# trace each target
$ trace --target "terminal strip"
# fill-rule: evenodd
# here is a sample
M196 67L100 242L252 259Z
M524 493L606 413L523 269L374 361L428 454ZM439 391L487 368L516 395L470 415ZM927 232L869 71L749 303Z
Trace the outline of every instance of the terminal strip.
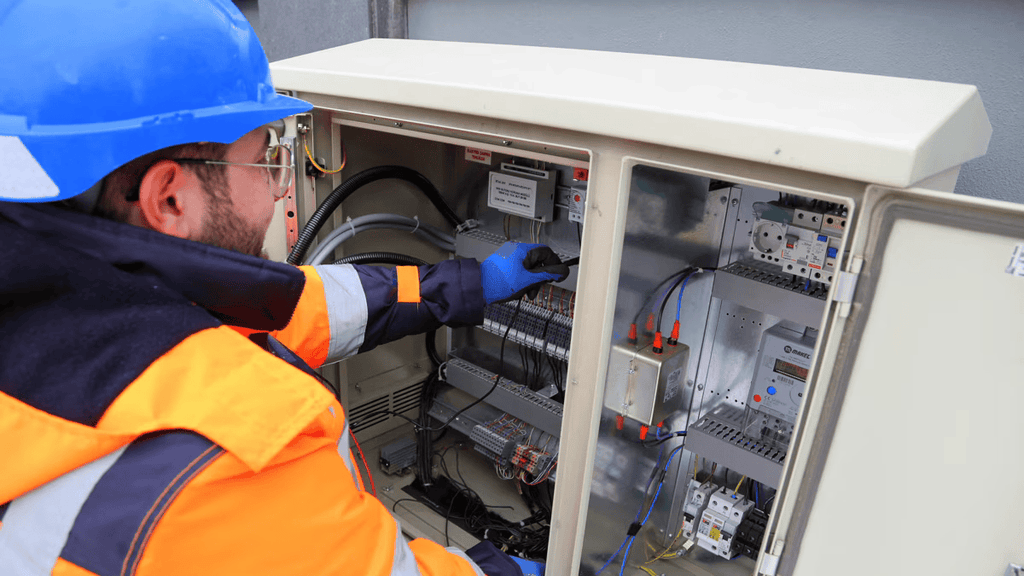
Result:
M568 361L573 321L572 315L535 304L530 301L523 300L515 303L502 303L489 305L485 310L485 318L483 327L486 331L502 336L507 335L508 340L541 352L559 360ZM511 331L508 325L512 322Z

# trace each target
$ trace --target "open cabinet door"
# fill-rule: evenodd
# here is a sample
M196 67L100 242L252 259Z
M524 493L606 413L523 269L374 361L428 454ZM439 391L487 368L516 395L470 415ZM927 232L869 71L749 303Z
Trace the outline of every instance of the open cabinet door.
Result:
M759 573L804 576L845 575L1004 575L1011 564L1024 563L1024 253L1024 206L926 192L870 188L853 239L852 257L864 259L845 325L827 336L836 354L822 362L819 372L825 394L817 417L810 421L801 441L806 457L789 472L789 488L779 495L785 511L771 535Z

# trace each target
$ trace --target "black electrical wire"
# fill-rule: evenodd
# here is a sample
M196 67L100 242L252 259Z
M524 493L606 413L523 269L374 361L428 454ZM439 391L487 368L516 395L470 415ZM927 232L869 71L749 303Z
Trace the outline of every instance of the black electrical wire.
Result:
M428 265L428 263L418 258L408 255L390 252L369 252L346 256L332 263L333 265L352 264L377 264L401 266L408 265L419 266Z
M641 315L645 312L654 300L657 295L660 288L680 275L685 273L689 268L689 267L672 274L661 281L650 291L645 299L643 305L638 310L633 319L633 324L639 324Z
M300 233L299 238L287 259L288 263L296 265L301 262L314 239L324 224L341 203L357 190L370 183L384 179L397 179L404 180L416 186L439 211L444 218L453 228L457 228L462 222L451 208L442 198L439 191L425 176L408 167L388 165L371 168L358 173L348 179L336 188L331 193L318 207Z
M517 305L514 313L503 336L499 356L499 369L495 376L495 381L491 388L482 396L457 412L438 428L428 429L432 431L445 428L460 415L469 409L479 404L486 398L495 391L502 378L501 374L504 369L504 352L506 343L513 324L521 309L520 304L523 300L517 300Z
M659 313L657 317L657 323L655 326L655 331L660 331L661 328L664 311L672 293L690 276L700 269L696 267L689 267L682 272L680 276L665 294L661 304Z

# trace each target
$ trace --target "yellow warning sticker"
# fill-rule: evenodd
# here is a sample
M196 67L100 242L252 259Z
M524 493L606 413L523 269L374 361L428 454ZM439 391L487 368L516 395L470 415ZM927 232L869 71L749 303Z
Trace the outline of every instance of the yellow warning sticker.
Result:
M721 533L718 527L713 527L710 531L710 536L713 540L718 541L721 539Z

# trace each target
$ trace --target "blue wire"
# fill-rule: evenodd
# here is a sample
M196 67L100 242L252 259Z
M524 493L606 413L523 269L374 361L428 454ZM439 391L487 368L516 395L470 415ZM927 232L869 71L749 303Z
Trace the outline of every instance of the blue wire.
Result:
M809 289L810 283L811 282L809 278L805 284L804 291L806 291Z
M623 556L623 560L621 565L620 572L619 576L623 576L625 567L626 567L627 561L628 556L631 549L632 544L635 539L635 536L630 536L628 540L630 545L627 547L625 555Z
M618 555L624 546L626 546L626 551L623 558L619 576L623 576L627 561L635 535L627 538L612 557L595 573L595 576L603 571ZM660 495L664 482L664 477L659 482L657 490L648 509L647 513L640 525L642 527L646 524ZM675 456L682 450L683 446L679 446L671 452L663 470L666 472ZM644 492L645 496L654 479L653 475L650 479ZM636 522L643 513L643 502L636 517ZM659 458L657 463L655 469L659 468L662 454L659 450Z
M677 310L675 319L677 322L680 318L681 304L682 297L687 283L690 277L696 273L690 273L684 280L679 291L677 302Z
M619 552L621 552L623 548L632 537L627 537L620 546L613 556L609 558L607 562L596 572L595 576L601 573L604 569L608 567L614 559L618 557Z

